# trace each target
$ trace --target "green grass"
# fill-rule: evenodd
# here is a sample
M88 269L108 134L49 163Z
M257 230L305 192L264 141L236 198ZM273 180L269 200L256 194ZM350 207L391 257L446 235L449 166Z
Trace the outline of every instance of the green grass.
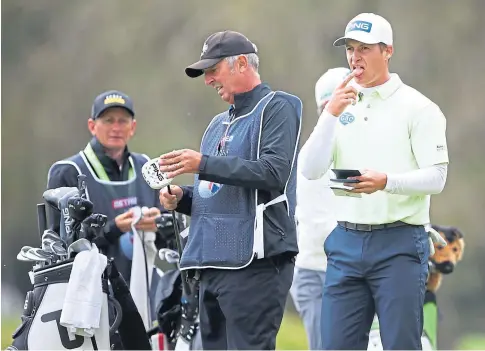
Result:
M277 344L276 346L277 350L308 350L307 340L304 328L302 323L298 315L289 312L285 312L285 313L281 327L277 337Z
M461 339L459 344L458 345L457 349L462 350L485 350L485 335L483 334L469 334L462 338Z
M277 339L277 350L304 350L308 349L306 335L301 321L297 315L286 311ZM457 345L457 350L485 350L485 334L470 334L463 337ZM20 318L2 318L1 329L1 349L4 350L11 342L11 334L20 324Z
M277 337L277 350L303 350L307 349L307 342L305 332L302 324L298 316L286 311L281 328ZM1 329L1 349L4 350L11 342L11 337L12 333L20 324L20 318L2 318Z
M11 341L11 336L13 332L19 326L21 322L20 317L18 319L12 318L6 318L2 316L1 325L1 349L3 350L10 345Z

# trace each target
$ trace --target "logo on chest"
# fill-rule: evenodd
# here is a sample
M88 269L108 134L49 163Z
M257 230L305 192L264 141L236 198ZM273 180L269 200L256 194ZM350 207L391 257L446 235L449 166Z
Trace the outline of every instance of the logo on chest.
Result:
M348 112L344 112L346 113L341 114L339 118L340 123L345 126L346 125L351 123L355 121L355 116L352 114Z
M209 198L217 194L222 187L224 185L214 182L200 181L198 188L199 195L203 198Z
M128 207L136 206L137 204L137 197L127 197L129 198L124 198L116 199L112 201L112 208L116 210Z

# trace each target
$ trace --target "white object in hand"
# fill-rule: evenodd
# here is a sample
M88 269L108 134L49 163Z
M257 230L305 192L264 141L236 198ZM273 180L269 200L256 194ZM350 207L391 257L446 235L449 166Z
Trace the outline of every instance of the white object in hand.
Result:
M155 158L145 163L142 168L142 174L147 184L153 189L161 189L171 184L173 178L168 178L166 173L162 172L159 167L158 158Z

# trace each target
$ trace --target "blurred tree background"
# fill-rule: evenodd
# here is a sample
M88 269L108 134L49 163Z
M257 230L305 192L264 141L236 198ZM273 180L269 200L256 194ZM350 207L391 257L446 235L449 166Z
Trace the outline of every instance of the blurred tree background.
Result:
M313 89L317 79L328 68L346 65L344 50L331 47L333 40L342 34L348 21L359 12L375 12L387 18L394 28L395 51L390 67L408 84L425 94L440 106L447 118L447 134L451 161L446 190L432 199L432 222L458 226L466 235L467 246L463 260L454 273L446 277L438 295L441 318L438 343L442 349L479 347L473 340L485 335L485 262L483 233L485 196L483 151L485 147L483 112L478 106L485 90L478 62L485 53L482 24L485 11L485 1L419 0L396 1L372 0L227 1L165 0L2 0L2 243L2 321L14 316L14 325L18 323L24 295L30 285L27 273L30 268L28 264L16 261L15 256L23 245L39 246L35 204L41 201L49 166L55 161L71 155L82 149L90 138L86 123L94 97L106 89L120 89L134 98L138 124L137 133L130 145L131 149L154 157L173 148L198 148L202 134L212 117L227 107L213 90L204 87L202 79L191 80L184 75L184 67L198 59L204 41L211 32L227 29L241 31L259 47L261 77L275 89L288 91L301 97L304 103L303 142L308 137L317 120ZM181 177L177 183L191 182L191 177ZM3 322L2 331L12 332ZM289 303L288 318L294 313Z

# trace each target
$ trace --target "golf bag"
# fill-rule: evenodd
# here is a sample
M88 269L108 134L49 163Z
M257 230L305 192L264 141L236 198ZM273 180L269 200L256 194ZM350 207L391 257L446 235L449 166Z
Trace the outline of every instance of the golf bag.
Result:
M21 318L22 322L12 336L14 341L6 350L27 350L31 349L44 350L96 350L100 349L105 350L110 349L110 336L118 327L121 320L121 309L117 301L108 296L108 284L106 279L102 280L103 297L100 322L100 326L93 337L86 337L70 333L67 328L60 324L61 314L73 263L73 258L57 264L40 268L33 272L33 290L27 293ZM117 318L110 329L108 319L108 298L114 304L117 311Z
M149 332L150 336L157 333L163 335L163 347L158 349L171 350L201 350L202 348L198 326L198 317L199 291L198 280L192 279L188 282L191 293L189 296L184 295L182 287L182 275L178 269L173 269L165 272L161 279L155 296L156 301L160 301L157 307L156 314L158 325ZM157 338L152 338L152 344L158 343Z
M164 249L159 250L159 256L161 260L173 264L173 268L164 272L155 288L154 301L158 301L155 312L158 325L147 332L151 338L153 349L176 350L197 350L202 349L200 334L198 330L199 294L199 281L196 276L188 280L186 272L181 273L178 265L181 253L187 239L188 229L185 216L173 212L171 216L163 215L157 219L157 227L166 229L161 231L166 244ZM183 232L179 233L182 226Z
M27 294L21 319L21 324L13 334L13 341L8 350L27 350L31 349L52 350L80 349L85 350L111 349L113 340L109 338L118 332L115 338L127 349L152 350L142 321L126 283L119 273L113 261L109 260L100 281L102 285L101 307L99 325L91 338L69 332L67 328L61 325L61 316L75 258L76 253L91 248L93 242L100 247L104 239L101 228L106 224L106 216L92 213L92 204L86 198L85 175L78 175L78 189L66 187L48 190L43 195L45 202L62 213L60 236L47 229L47 222L45 204L37 204L38 214L39 233L42 239L42 249L29 248L38 256L25 256L22 249L18 256L18 260L36 262L33 271L29 273L34 289ZM43 245L49 235L53 241L50 252ZM84 242L88 245L78 245L78 251L75 244ZM113 297L108 294L111 288ZM110 319L114 320L110 328Z
M179 260L181 256L185 245L184 241L188 234L188 227L184 230L187 235L180 231L177 215L176 211L169 211L173 225L176 248L167 256L173 258L173 262L177 264L177 269L173 272L173 276L164 286L173 288L163 297L157 312L159 327L149 330L148 334L151 335L152 331L167 338L170 349L179 350L188 350L194 348L194 337L199 336L197 332L198 328L199 285L198 272L195 273L194 279L188 279L188 273L185 271L179 271ZM168 178L168 175L160 170L158 158L147 161L142 168L142 173L145 180L152 189L159 190L166 187L169 194L172 194L170 185L173 179ZM167 255L159 253L160 258ZM179 277L181 283L176 283ZM172 275L167 274L168 278Z

